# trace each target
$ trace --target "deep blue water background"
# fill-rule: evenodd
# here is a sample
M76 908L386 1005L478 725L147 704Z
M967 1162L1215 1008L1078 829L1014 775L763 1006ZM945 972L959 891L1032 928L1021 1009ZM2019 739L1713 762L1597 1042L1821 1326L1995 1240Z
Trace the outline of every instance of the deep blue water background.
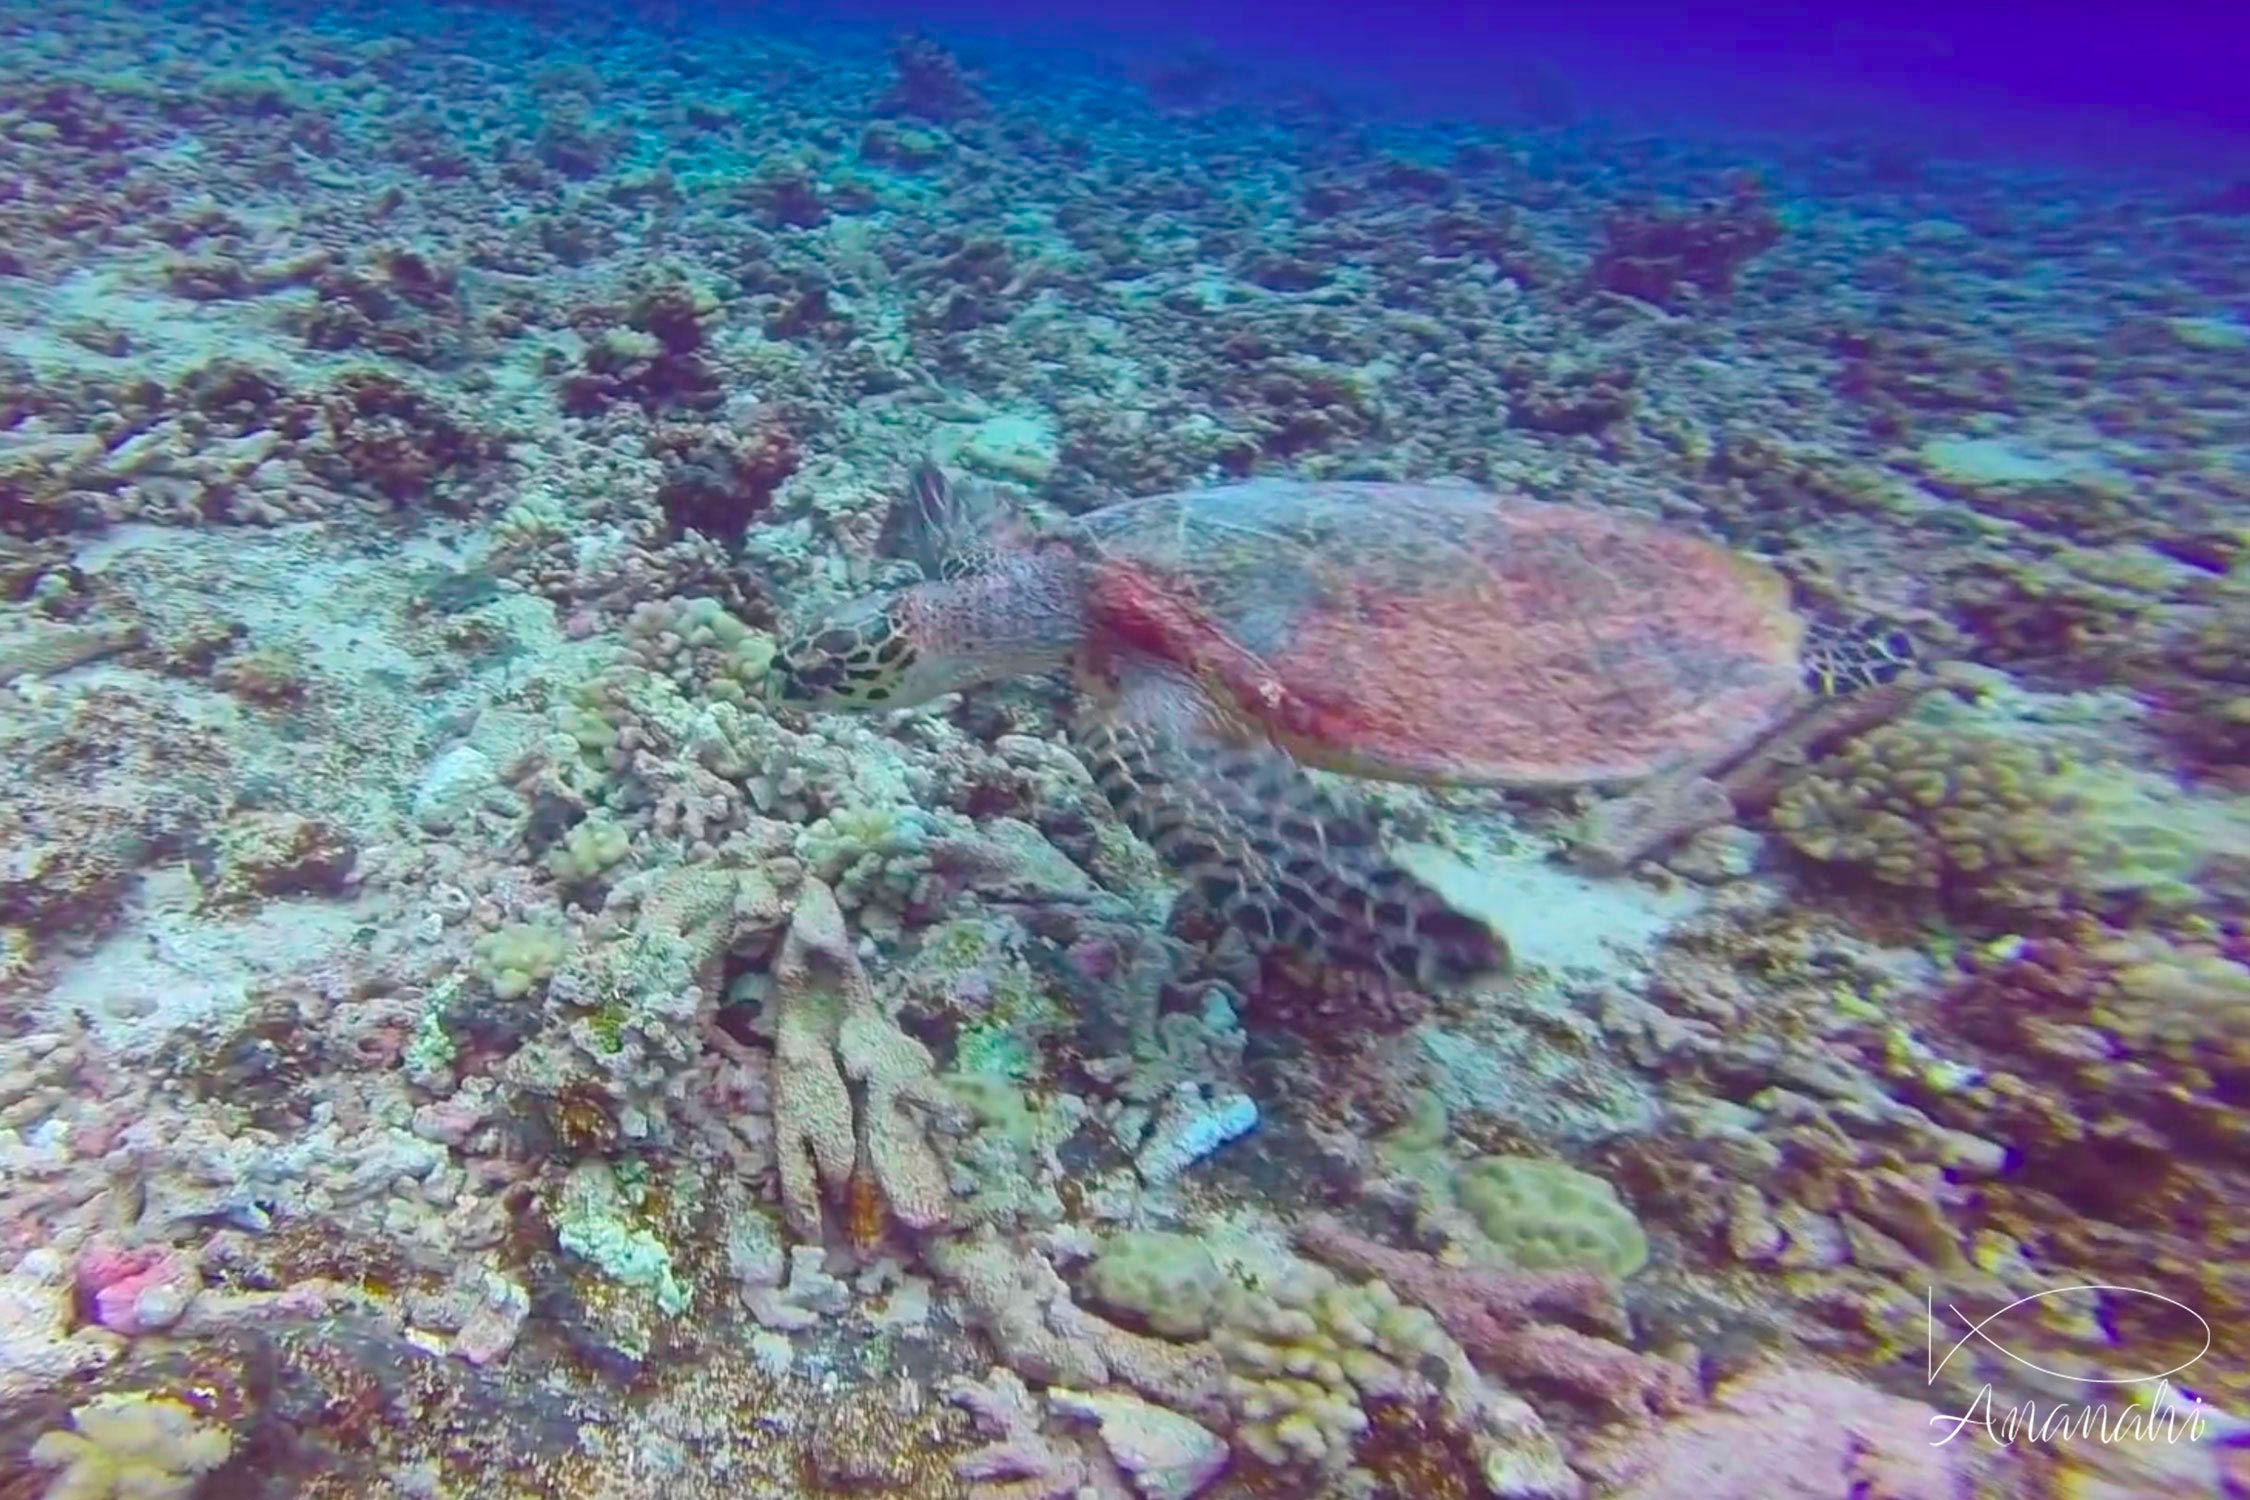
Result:
M1003 70L1095 56L1145 71L1199 59L1226 89L1315 88L1335 93L1355 108L1512 124L1584 123L1677 137L1881 135L1949 155L1990 156L2231 179L2250 174L2250 5L2222 0L2201 7L2035 6L1962 0L1955 6L1676 3L1480 4L1441 0L1393 5L1241 0L1136 0L1132 4L987 0L975 5L906 4L891 0L805 0L714 6L644 1L633 8L718 25L730 15L922 29Z

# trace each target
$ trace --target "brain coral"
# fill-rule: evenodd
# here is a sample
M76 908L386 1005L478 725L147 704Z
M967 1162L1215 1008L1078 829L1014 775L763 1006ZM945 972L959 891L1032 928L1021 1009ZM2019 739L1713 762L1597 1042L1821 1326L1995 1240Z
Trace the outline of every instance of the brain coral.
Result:
M1490 1155L1463 1166L1453 1179L1456 1197L1510 1264L1526 1270L1591 1269L1622 1279L1639 1270L1647 1261L1649 1247L1645 1232L1609 1182L1555 1160Z

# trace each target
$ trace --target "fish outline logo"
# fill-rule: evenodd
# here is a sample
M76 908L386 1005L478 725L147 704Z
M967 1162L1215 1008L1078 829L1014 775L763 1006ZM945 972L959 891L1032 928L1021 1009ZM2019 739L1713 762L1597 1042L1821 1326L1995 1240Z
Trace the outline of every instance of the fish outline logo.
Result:
M2079 1384L2134 1386L2158 1383L2193 1366L2211 1350L2214 1341L2210 1324L2200 1313L2179 1300L2147 1289L2112 1284L2088 1283L2046 1289L2020 1297L1977 1320L1949 1303L1946 1310L1962 1323L1964 1331L1940 1360L1936 1355L1938 1321L1935 1315L1934 1288L1926 1288L1926 1384L1932 1384L1960 1350L1976 1339L2017 1364L2051 1378ZM2030 1303L2074 1293L2115 1293L2156 1299L2190 1315L2203 1330L2203 1346L2187 1359L2161 1372L2120 1376L2086 1376L2049 1369L2012 1351L1986 1330L2015 1309Z

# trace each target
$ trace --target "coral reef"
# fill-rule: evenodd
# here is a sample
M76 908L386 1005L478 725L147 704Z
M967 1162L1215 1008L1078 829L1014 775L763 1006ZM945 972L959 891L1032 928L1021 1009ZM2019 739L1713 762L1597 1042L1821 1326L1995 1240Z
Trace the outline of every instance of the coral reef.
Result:
M1547 1380L1630 1417L1678 1410L1695 1397L1693 1373L1669 1361L1640 1354L1562 1324L1540 1321L1540 1313L1570 1315L1615 1331L1621 1318L1612 1285L1593 1271L1493 1271L1443 1266L1426 1256L1385 1247L1356 1234L1336 1220L1322 1216L1302 1227L1299 1238L1309 1254L1352 1274L1377 1277L1399 1297L1425 1310L1476 1359L1502 1377Z
M2016 1314L2008 1349L2064 1375L2186 1361L2214 1420L2250 1404L2250 1367L2223 1331L2250 1319L2250 809L2245 191L2222 180L2048 170L1922 141L1629 132L1527 75L1484 123L1406 117L1215 54L1101 61L938 26L909 37L779 9L42 3L0 25L0 748L0 1334L0 1495L1082 1500L2231 1493L2240 1444L1931 1448L1919 1404L2030 1385L2015 1362L1977 1348L1926 1384L1927 1300L1985 1312L2064 1284L2158 1291ZM1036 678L847 719L770 700L776 639L825 607L929 576L903 546L922 459L1008 493L1041 535L1120 499L1252 479L1454 482L1651 518L1771 561L1808 622L1881 621L1914 637L1923 667L1873 691L1803 694L1773 737L1598 789L1359 787L1386 850L1508 935L1514 966L1452 984L1372 986L1202 919L1080 762L1062 692ZM1630 716L1629 683L1535 684ZM1383 600L1354 596L1337 620L1379 629Z

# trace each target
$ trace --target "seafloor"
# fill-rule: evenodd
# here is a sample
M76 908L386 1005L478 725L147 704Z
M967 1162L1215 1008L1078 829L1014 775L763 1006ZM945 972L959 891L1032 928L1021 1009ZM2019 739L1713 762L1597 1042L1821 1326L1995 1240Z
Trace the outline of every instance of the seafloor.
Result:
M1119 1497L1878 1497L2241 1494L2250 1225L2250 185L1951 163L1873 141L1719 148L1570 128L1373 128L1315 97L1240 100L1224 72L963 64L930 42L538 24L497 10L202 10L48 0L0 18L0 1496ZM1779 561L1813 610L1903 624L1927 662L1670 800L1381 789L1396 841L1512 944L1508 975L1429 996L1315 975L1168 916L1172 879L1095 792L1037 681L874 717L785 715L760 700L774 632L804 611L912 573L883 554L891 504L925 454L1058 516L1235 475L1437 479L1653 513ZM1932 1440L1931 1414L2100 1397L2196 1407L2201 1435Z

